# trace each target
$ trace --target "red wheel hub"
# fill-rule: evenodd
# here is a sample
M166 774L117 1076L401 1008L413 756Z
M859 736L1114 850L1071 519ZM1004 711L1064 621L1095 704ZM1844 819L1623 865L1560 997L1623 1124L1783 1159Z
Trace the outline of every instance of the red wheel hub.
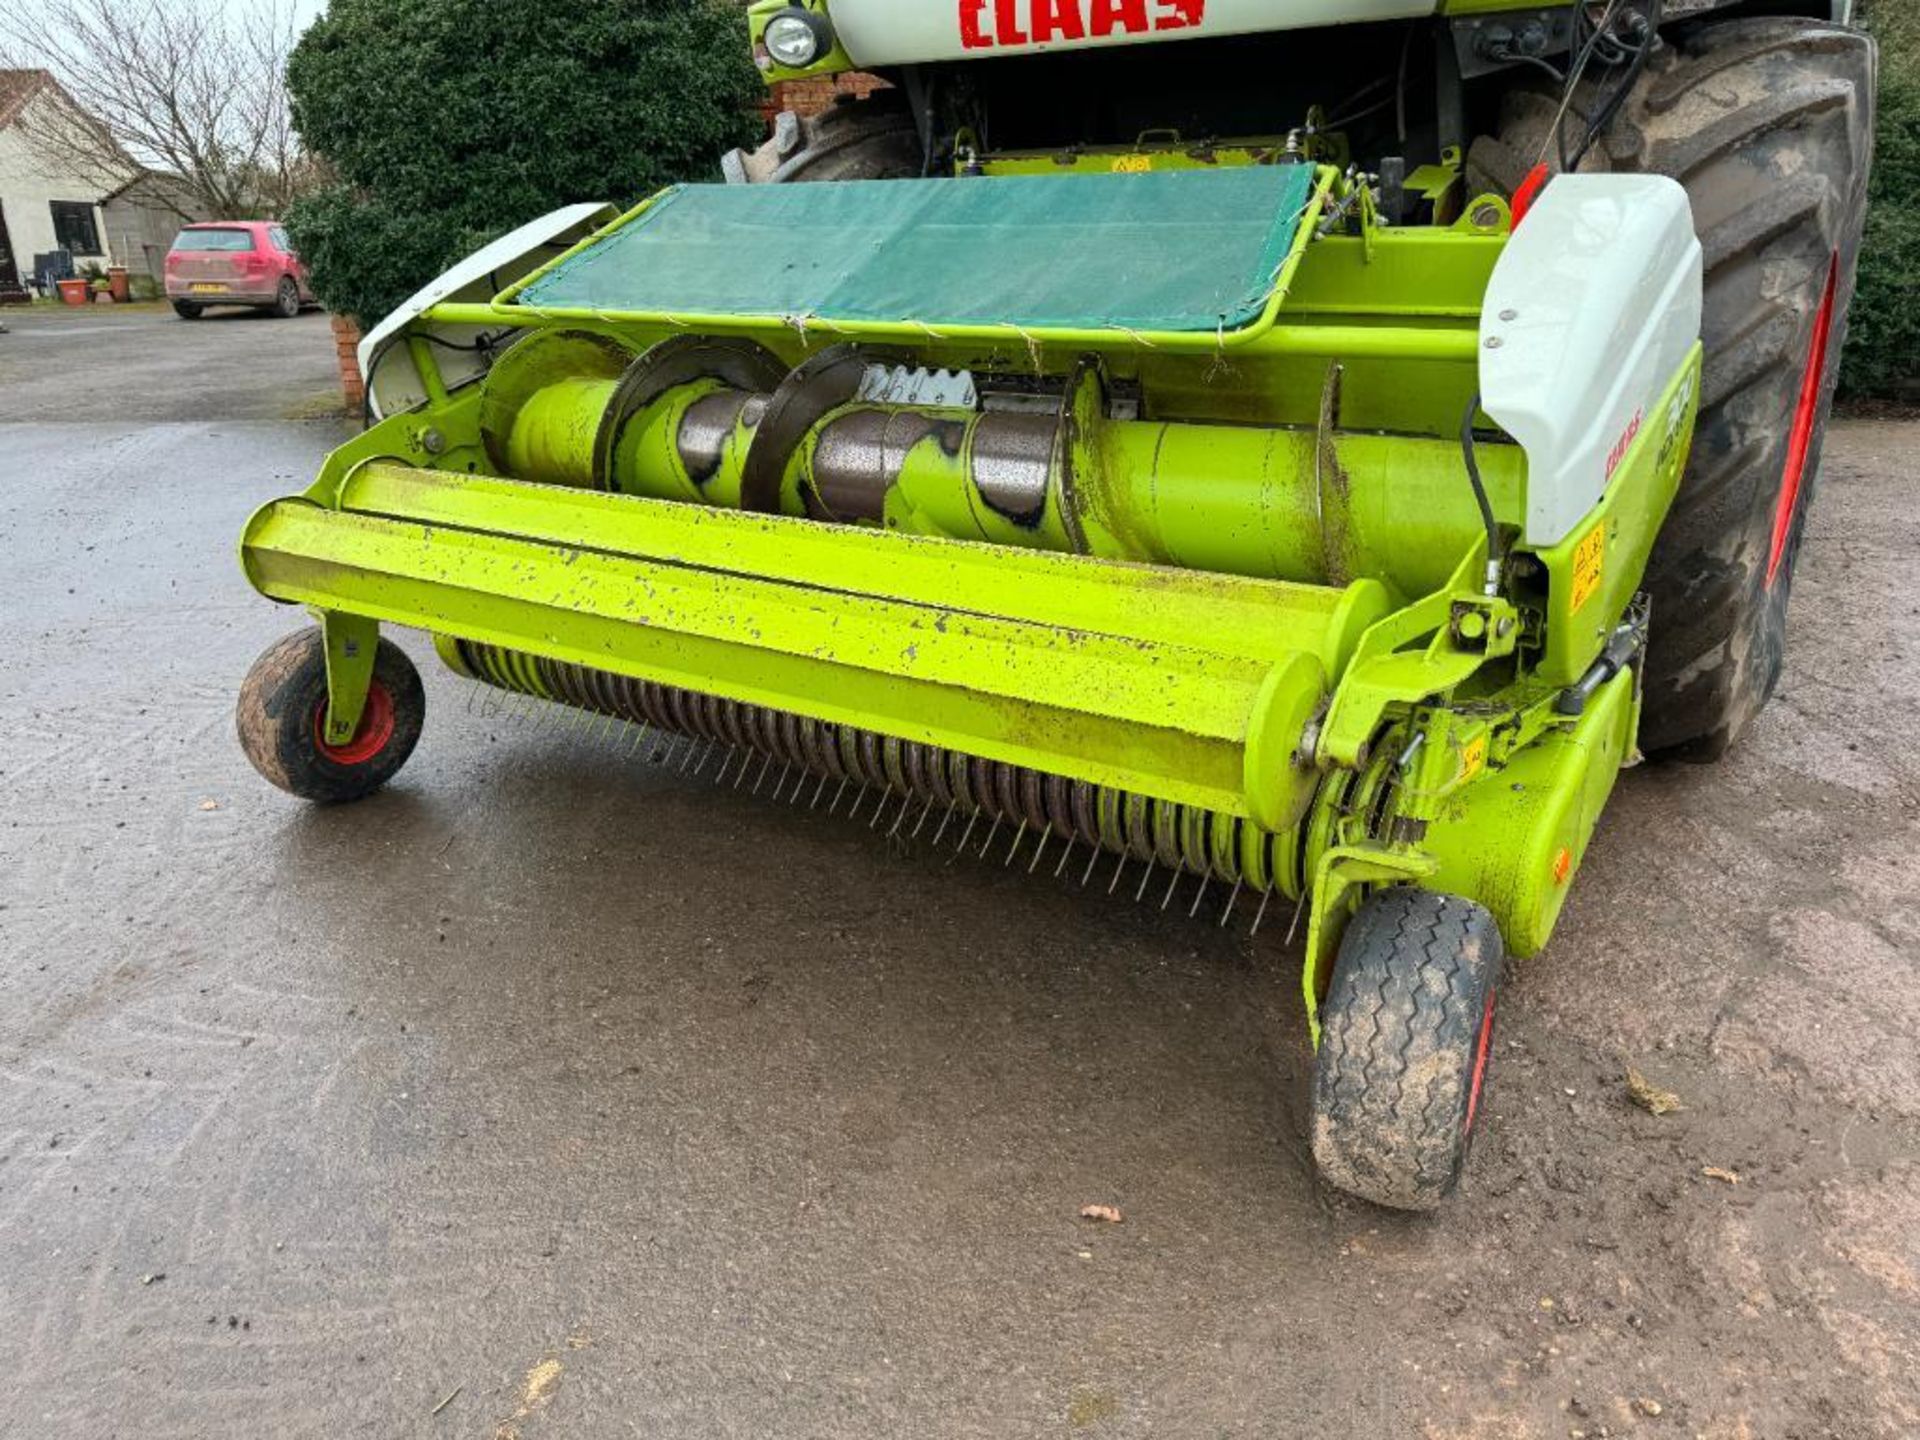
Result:
M356 766L370 762L383 751L392 738L396 727L395 709L391 695L384 685L375 679L371 684L354 738L342 745L331 745L326 738L327 701L323 698L316 709L314 720L316 742L321 755L337 765Z
M1837 252L1832 256L1822 298L1816 316L1792 428L1773 526L1766 580L1769 588L1775 583L1786 553L1798 507L1810 448L1824 386L1828 350L1837 290L1839 259Z
M1476 1043L1464 1129L1471 1130L1477 1111L1483 1087L1494 1026L1495 995L1490 993L1487 998Z

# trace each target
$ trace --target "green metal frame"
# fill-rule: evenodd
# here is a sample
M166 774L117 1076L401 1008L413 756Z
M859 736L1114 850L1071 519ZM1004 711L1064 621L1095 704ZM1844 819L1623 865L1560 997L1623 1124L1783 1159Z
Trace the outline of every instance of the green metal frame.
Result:
M1587 521L1557 546L1517 546L1527 475L1518 447L1489 440L1480 456L1507 555L1507 587L1486 595L1487 543L1457 455L1457 419L1477 380L1479 299L1504 242L1507 214L1496 201L1456 226L1394 231L1353 207L1358 233L1316 235L1347 193L1337 172L1320 169L1311 206L1257 321L1218 336L903 323L796 327L787 317L543 310L517 302L531 275L487 303L439 304L416 322L408 342L429 399L340 447L305 494L269 503L249 521L240 550L247 577L266 596L315 609L326 629L330 741L343 744L356 729L382 622L493 647L716 695L1236 817L1286 840L1275 888L1310 902L1303 990L1312 1029L1346 915L1378 885L1419 884L1486 903L1517 956L1544 945L1619 767L1632 758L1639 703L1631 668L1598 683L1577 715L1561 699L1595 668L1629 610L1686 458L1699 391L1699 349L1672 379ZM925 364L1064 379L1069 443L1054 477L1073 476L1077 520L1015 531L954 504L968 452L930 443L909 450L879 527L824 525L796 517L819 431L861 406L836 408L792 454L781 515L742 511L737 455L703 484L678 469L668 439L710 381L667 394L634 427L618 476L599 473L601 422L618 378L636 355L685 332L753 337L789 366L844 338L911 353ZM540 332L507 349L481 382L449 390L421 333L445 325ZM1121 380L1136 387L1152 420L1110 420L1104 396Z

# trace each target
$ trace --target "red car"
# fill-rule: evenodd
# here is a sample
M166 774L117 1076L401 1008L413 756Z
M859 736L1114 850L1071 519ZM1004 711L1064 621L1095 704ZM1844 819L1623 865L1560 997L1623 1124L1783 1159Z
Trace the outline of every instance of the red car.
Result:
M262 309L287 319L298 315L303 306L314 302L305 271L285 230L276 222L262 221L196 222L180 230L165 261L165 287L176 313L186 319L198 319L208 305L240 305Z

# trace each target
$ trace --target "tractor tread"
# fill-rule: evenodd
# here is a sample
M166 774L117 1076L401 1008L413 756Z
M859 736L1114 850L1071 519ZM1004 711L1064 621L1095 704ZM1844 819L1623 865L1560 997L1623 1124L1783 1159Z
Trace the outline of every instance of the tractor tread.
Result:
M1704 128L1650 144L1644 153L1644 167L1685 182L1706 166L1727 157L1728 153L1777 131L1808 122L1832 110L1845 107L1853 97L1855 87L1846 80L1818 82L1787 93L1767 96L1754 103L1742 103L1738 111Z
M1775 192L1719 221L1700 236L1705 269L1714 271L1741 254L1753 252L1796 227L1817 218L1818 209L1832 189L1823 177L1803 176L1784 181Z
M1784 51L1814 51L1825 49L1836 54L1858 43L1857 33L1841 27L1818 28L1792 19L1744 21L1741 33L1729 43L1711 43L1694 52L1694 63L1663 74L1648 86L1644 99L1648 112L1660 114L1672 109L1704 83L1730 70Z
M790 111L777 116L773 136L756 149L731 151L722 161L723 174L731 183L782 183L899 178L920 173L922 161L921 143L912 112L899 91L884 88L862 97L843 96L819 115L802 116Z

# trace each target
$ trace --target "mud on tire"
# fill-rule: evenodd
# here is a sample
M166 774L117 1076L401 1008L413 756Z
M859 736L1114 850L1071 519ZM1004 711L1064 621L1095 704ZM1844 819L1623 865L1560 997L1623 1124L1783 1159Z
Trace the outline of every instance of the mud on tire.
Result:
M1765 703L1779 678L1792 573L1818 474L1864 221L1873 129L1875 51L1868 37L1844 27L1797 18L1732 19L1684 30L1657 50L1611 128L1580 168L1667 174L1688 189L1705 258L1704 371L1700 419L1690 464L1650 562L1646 583L1654 601L1642 744L1649 750L1702 761L1718 758ZM1558 97L1528 86L1506 95L1498 134L1476 141L1469 155L1469 187L1513 192L1548 138ZM1574 140L1607 78L1583 83L1567 127Z
M290 634L263 652L243 682L236 712L238 735L246 756L265 779L296 797L322 803L342 803L360 799L387 783L411 755L422 730L425 707L424 688L414 664L394 643L379 640L367 708L354 741L344 748L326 745L322 732L328 696L324 639L318 627Z
M1312 1149L1322 1177L1340 1189L1387 1207L1432 1210L1454 1190L1463 1169L1483 1090L1504 947L1497 925L1486 909L1466 899L1400 886L1370 897L1348 924L1321 1013L1322 1037L1315 1073L1311 1126Z

